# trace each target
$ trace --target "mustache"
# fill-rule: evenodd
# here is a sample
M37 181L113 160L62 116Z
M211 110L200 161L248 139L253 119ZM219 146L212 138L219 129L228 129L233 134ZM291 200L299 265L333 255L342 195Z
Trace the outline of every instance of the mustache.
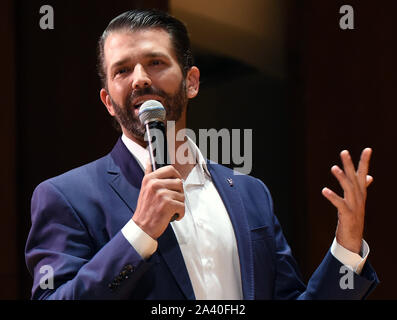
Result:
M155 95L163 98L167 98L168 97L166 93L162 90L154 87L145 87L145 88L137 90L132 92L128 99L129 105L131 105L134 100L139 97L147 95Z

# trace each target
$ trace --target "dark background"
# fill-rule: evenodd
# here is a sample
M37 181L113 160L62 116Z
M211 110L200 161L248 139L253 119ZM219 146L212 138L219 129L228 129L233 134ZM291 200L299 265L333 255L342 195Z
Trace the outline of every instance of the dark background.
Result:
M200 128L253 128L253 175L263 180L272 192L276 211L306 281L321 261L333 240L337 219L335 210L321 194L321 188L328 186L340 193L340 189L329 170L333 164L340 164L338 153L348 148L357 164L362 148L370 146L374 151L370 170L375 179L368 196L365 238L371 247L370 259L382 282L369 298L374 299L396 299L394 270L396 266L393 238L397 221L394 206L396 176L394 163L397 113L395 99L397 45L395 41L397 2L291 0L283 2L284 28L285 76L280 78L247 63L198 47L194 48L197 64L202 73L200 95L189 105L188 126L196 130ZM96 41L110 20L124 11L135 8L157 8L168 11L170 5L166 0L140 1L39 1L5 0L0 3L2 42L0 53L2 101L1 132L1 203L3 207L0 228L0 299L29 299L31 280L24 262L24 247L30 224L30 199L35 186L42 181L105 155L110 151L118 136L99 97L100 84L96 74ZM339 8L345 4L353 5L355 15L355 30L339 29ZM55 13L55 30L42 30L39 26L39 8L45 4L52 5ZM241 1L242 12L245 2Z

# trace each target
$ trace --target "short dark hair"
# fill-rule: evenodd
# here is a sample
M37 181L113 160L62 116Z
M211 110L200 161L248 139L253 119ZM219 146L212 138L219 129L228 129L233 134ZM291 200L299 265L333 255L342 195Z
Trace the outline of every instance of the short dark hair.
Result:
M104 44L108 35L112 32L120 30L128 30L133 31L152 28L161 28L169 33L177 59L182 71L183 75L186 76L187 72L193 65L193 57L188 34L186 27L181 21L172 16L167 13L153 9L145 10L138 9L136 10L128 11L121 14L111 21L99 39L98 44L98 63L97 67L99 76L101 81L102 87L107 88L107 77L104 56Z

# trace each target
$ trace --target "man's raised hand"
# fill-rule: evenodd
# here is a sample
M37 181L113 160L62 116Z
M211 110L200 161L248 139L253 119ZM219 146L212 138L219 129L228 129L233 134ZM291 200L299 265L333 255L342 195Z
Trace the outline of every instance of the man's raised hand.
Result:
M356 171L350 155L347 150L342 151L340 155L343 165L344 171L336 165L331 168L331 171L339 182L344 192L343 198L339 196L334 192L328 188L323 188L322 193L338 210L338 223L336 231L336 240L340 245L349 250L356 253L360 252L364 228L365 206L367 194L367 187L373 182L373 177L368 174L369 163L372 152L372 148L365 148L362 152L357 172Z

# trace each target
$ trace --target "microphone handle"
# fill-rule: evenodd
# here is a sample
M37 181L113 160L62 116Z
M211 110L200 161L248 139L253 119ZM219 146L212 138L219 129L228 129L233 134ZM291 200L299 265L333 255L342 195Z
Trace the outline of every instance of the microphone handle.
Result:
M146 132L148 136L148 140L150 159L152 166L152 170L154 171L160 168L168 165L168 159L169 161L168 155L166 135L166 130L163 122L159 121L153 121L146 124ZM179 213L175 213L172 217L170 221L171 222L175 221L179 216ZM161 135L159 138L156 133Z

